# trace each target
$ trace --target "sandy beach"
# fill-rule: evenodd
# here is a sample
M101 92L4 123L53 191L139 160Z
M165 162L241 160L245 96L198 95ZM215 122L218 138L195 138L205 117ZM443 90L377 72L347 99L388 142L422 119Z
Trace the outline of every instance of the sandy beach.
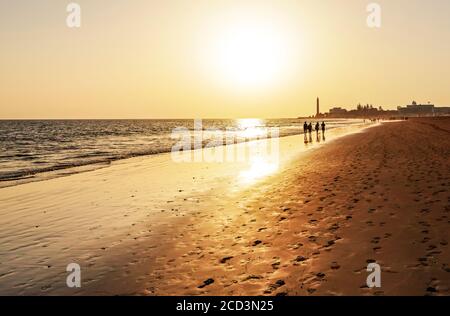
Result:
M450 277L449 220L450 204L450 118L431 118L381 123L350 131L332 131L323 142L304 145L302 135L280 138L281 163L266 174L260 169L253 170L251 163L232 164L172 163L168 154L122 160L102 169L0 189L0 245L0 295L21 295L268 295L450 295ZM66 265L73 262L80 264L82 273L82 288L72 290L66 286ZM381 288L370 289L366 287L367 265L370 261L378 263L382 270Z

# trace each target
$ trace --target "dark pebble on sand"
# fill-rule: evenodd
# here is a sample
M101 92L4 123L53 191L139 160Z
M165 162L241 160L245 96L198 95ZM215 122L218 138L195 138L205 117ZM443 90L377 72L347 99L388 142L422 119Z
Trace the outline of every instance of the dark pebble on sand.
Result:
M253 242L253 246L256 246L262 243L262 241L261 240L257 240Z
M208 278L208 279L204 281L202 285L198 286L198 288L204 288L204 287L209 285L213 283L214 283L214 279L210 278Z

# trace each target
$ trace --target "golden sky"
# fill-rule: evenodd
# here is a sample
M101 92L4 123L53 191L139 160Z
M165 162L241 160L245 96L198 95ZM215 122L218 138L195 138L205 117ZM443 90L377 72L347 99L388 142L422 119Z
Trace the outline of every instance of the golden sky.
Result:
M380 0L382 19L381 29L368 28L366 6L373 1L356 0L254 1L212 0L208 1L88 0L74 1L81 5L81 28L68 28L66 24L66 5L71 1L39 0L0 1L0 118L200 118L257 117L293 117L315 114L315 97L320 96L323 111L335 106L352 107L358 103L370 103L392 109L415 100L450 106L450 0Z

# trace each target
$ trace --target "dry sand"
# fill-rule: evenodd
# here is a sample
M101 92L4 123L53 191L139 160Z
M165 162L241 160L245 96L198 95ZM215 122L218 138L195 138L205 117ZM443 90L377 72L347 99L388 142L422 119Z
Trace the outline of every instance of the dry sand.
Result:
M326 146L304 146L299 137L288 137L281 142L283 162L278 172L243 183L239 176L248 166L193 164L171 165L166 156L128 160L100 170L0 190L1 211L0 294L45 294L217 295L450 295L449 219L450 205L450 119L421 119L386 123L326 142ZM70 289L65 286L65 266L71 262L80 263L82 268L82 288ZM382 288L366 288L366 265L374 260L382 267Z

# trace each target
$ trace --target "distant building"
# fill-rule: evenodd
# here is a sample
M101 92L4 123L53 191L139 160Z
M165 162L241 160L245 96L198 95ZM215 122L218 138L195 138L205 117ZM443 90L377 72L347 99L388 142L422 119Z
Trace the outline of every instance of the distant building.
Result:
M358 104L355 109L348 110L340 107L334 107L330 109L328 113L322 114L319 113L320 116L315 117L344 118L384 118L407 117L434 116L450 116L450 107L435 107L435 105L430 103L426 104L418 104L413 100L412 104L404 106L405 107L398 106L396 110L385 110L380 106L375 106L368 104L364 105ZM319 112L319 100L317 100L317 109Z
M417 104L414 100L411 104L404 107L399 106L397 109L399 114L401 115L412 116L430 116L434 115L435 111L435 106L432 104Z
M329 114L332 115L345 115L347 112L347 110L340 107L335 107L331 109L330 108Z
M450 107L435 107L434 110L435 115L450 115Z

